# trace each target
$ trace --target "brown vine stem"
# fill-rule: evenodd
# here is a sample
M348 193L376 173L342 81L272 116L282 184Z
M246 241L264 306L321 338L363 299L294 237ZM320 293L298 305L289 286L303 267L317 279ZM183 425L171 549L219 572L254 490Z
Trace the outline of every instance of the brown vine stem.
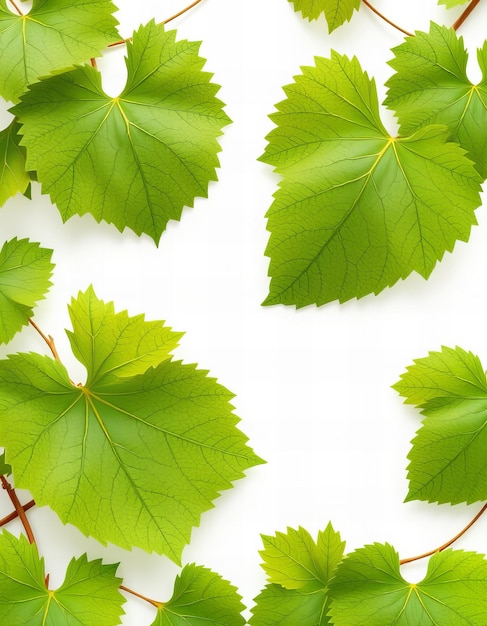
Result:
M61 361L55 345L54 340L50 335L48 336L44 334L34 321L30 318L29 322L31 326L35 329L45 342L48 346L55 360L61 363Z
M17 5L14 0L9 0L11 5L12 5L19 15L22 16L24 15L20 9Z
M163 603L155 600L153 600L133 590L122 585L121 584L120 589L145 601L146 602L147 602L158 609L163 606Z
M383 20L390 25L399 31L408 36L414 36L413 34L393 22L376 9L368 0L362 0L363 4L364 4L373 12Z
M456 535L451 539L436 549L432 550L420 555L400 560L400 565L402 565L422 559L431 556L437 552L441 552L448 548L466 533L478 520L487 510L487 504L485 504L476 516Z
M6 525L14 520L18 517L19 517L18 513L16 510L0 520L0 527L2 527ZM24 505L22 505L22 507L24 511L25 512L35 506L35 502L36 501L32 500L30 501Z
M455 31L459 29L460 27L465 21L476 7L479 4L480 0L472 0L470 3L460 16L453 25L452 27Z
M21 521L28 538L29 542L32 544L36 544L35 538L32 529L25 513L25 511L18 498L14 488L10 484L3 474L0 478L2 486L6 491L13 505L18 516Z
M194 2L183 9L177 13L166 19L161 23L167 24L177 18L184 14L204 0L195 0ZM132 36L128 38L112 43L107 46L109 48L121 45L123 45L132 40Z

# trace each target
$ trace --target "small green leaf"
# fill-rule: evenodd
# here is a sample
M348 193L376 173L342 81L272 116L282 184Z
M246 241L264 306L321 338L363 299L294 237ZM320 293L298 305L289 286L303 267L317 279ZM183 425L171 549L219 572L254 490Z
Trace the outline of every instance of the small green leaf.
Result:
M162 604L158 611L156 619L151 626L199 626L204 623L216 626L242 626L246 623L241 614L245 608L235 587L215 573L206 568L192 564L184 567L181 573L176 579L173 596L168 602Z
M4 205L5 201L19 192L25 194L29 186L30 178L26 171L25 158L25 149L19 145L19 137L18 135L19 125L14 119L9 126L0 132L0 206Z
M438 4L441 5L445 5L447 9L452 8L456 6L465 4L469 1L467 0L438 0Z
M471 83L467 75L467 65L468 55L462 39L453 29L431 23L430 33L419 32L413 37L408 37L404 43L393 49L395 57L389 64L394 68L395 74L387 81L388 93L385 104L396 111L401 133L409 134L429 124L445 124L450 129L450 139L460 144L475 163L478 171L485 180L487 176L487 133L485 129L487 125L487 41L478 53L478 58L483 74L483 80L477 85Z
M22 327L27 324L33 313L32 309L39 300L43 299L51 284L50 279L54 267L51 261L52 250L41 248L38 243L33 243L26 239L19 240L15 238L4 244L0 252L0 343L8 343Z
M252 626L332 626L327 616L328 601L327 596L323 590L311 593L304 593L297 590L287 589L275 584L269 584L255 599L256 604L252 609L252 617L248 623Z
M327 21L330 33L345 22L350 20L354 11L359 9L361 4L360 0L288 0L294 4L295 11L300 11L304 18L311 20L316 19L324 14Z
M334 626L399 626L435 626L442 625L469 626L487 623L487 563L481 554L449 550L433 555L429 562L426 576L419 584L408 583L401 575L398 555L390 545L373 544L360 549L347 556L340 565L330 587L331 604L330 617Z
M459 348L453 349L444 347L441 352L431 352L428 357L416 360L394 387L410 403L417 405L426 417L421 428L413 440L413 446L409 454L408 478L410 482L408 500L426 500L431 502L470 503L487 499L487 379L478 357Z
M5 530L0 536L0 622L6 626L44 625L61 626L113 626L120 623L120 617L123 613L122 606L125 600L118 590L122 580L116 577L117 565L103 565L101 560L88 561L86 554L71 561L68 566L64 582L58 590L52 592L46 588L44 562L39 556L35 545L31 545L23 535L18 539Z
M5 452L3 452L0 456L0 475L2 475L7 476L11 474L11 466L5 462Z
M380 119L375 85L362 70L356 59L350 60L333 52L331 59L317 58L315 67L305 67L293 84L285 88L287 99L277 105L278 112L271 116L277 126L268 136L268 146L261 160L272 165L283 178L268 214L268 228L271 233L266 253L270 258L271 290L264 304L322 305L337 298L340 302L378 292L415 271L427 278L446 251L452 251L456 241L468 239L471 227L476 223L474 211L479 204L479 177L471 162L457 145L447 142L448 129L443 126L429 126L408 137L394 138L389 136Z
M110 0L34 0L30 12L22 16L11 12L7 5L7 0L0 0L0 48L9 53L2 55L2 71L0 75L0 93L6 100L17 101L26 88L41 77L57 70L63 69L101 55L100 51L110 43L120 39L116 28L117 22L112 13L117 9Z
M222 109L223 103L215 97L219 87L210 82L211 74L202 71L205 61L198 54L199 42L175 41L175 31L165 32L163 26L152 22L138 30L129 44L127 61L128 75L126 86L119 98L108 97L103 91L99 72L91 67L82 67L44 80L31 87L14 109L22 124L22 145L27 146L27 167L36 170L43 189L57 205L64 221L75 214L91 213L97 221L104 220L122 230L127 226L138 234L147 233L157 244L170 219L179 220L184 206L193 206L195 196L207 197L209 181L215 180L221 130L230 121Z
M62 519L102 542L111 542L126 548L134 546L164 554L177 562L203 512L209 509L221 491L232 487L232 481L242 478L245 470L262 462L246 444L247 438L235 427L239 420L233 413L232 394L195 366L167 360L167 350L150 352L162 332L139 316L131 319L124 313L115 315L112 304L99 302L91 289L70 304L75 330L69 335L75 354L88 368L88 384L75 386L60 362L34 354L16 354L0 362L0 439L15 474L17 487L29 489L38 504L50 506ZM148 332L149 353L124 346L131 332L138 342L145 327ZM92 343L93 354L89 356L87 350L90 334L96 330L97 334ZM131 355L134 376L124 369ZM112 346L113 355L106 350ZM117 367L123 375L116 375Z

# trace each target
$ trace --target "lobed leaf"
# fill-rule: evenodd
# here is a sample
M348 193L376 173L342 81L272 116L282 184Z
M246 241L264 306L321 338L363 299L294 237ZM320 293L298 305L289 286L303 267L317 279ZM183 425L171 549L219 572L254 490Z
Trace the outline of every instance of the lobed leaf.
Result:
M88 561L86 554L77 559L72 559L67 568L65 579L60 588L54 591L47 589L45 579L44 560L39 557L36 546L29 544L24 535L18 539L4 530L0 537L0 623L10 626L23 626L27 624L34 626L113 626L120 623L120 618L123 613L122 606L125 600L118 590L122 580L116 577L117 565L103 565L101 560Z
M51 72L67 68L100 55L100 51L110 43L120 39L116 27L118 23L112 14L117 9L110 0L78 0L74 2L67 0L34 0L30 11L24 15L13 14L7 6L7 0L0 0L0 48L9 52L2 56L2 72L0 76L0 94L6 99L16 102L29 85Z
M25 158L25 149L18 144L20 139L18 135L19 125L14 119L9 126L0 132L0 207L6 202L6 200L20 192L25 193L30 182L30 177L26 171Z
M331 624L326 614L328 609L328 599L324 590L311 593L304 593L298 590L287 589L277 584L269 584L255 599L256 604L252 609L252 616L249 623L252 626L297 626L326 626Z
M209 181L216 180L215 168L219 165L217 154L220 150L217 139L230 121L222 109L223 103L215 97L219 87L210 82L211 74L202 71L205 61L198 54L199 42L175 41L175 31L165 32L163 25L156 25L153 21L133 34L133 42L128 44L127 83L121 95L113 99L103 92L100 73L94 68L85 66L43 80L32 86L14 109L22 125L22 143L27 149L27 166L37 171L44 192L49 193L65 221L75 214L91 213L97 221L104 220L115 225L121 232L127 226L138 234L147 233L157 244L170 219L179 220L184 206L193 206L195 196L207 197Z
M126 548L135 546L165 554L178 563L183 548L189 541L192 527L198 525L201 514L212 506L220 491L230 488L246 469L262 462L246 444L247 438L235 427L239 419L232 414L231 393L195 366L169 361L165 350L151 354L149 360L131 364L139 373L135 375L115 375L115 368L124 366L130 351L114 335L128 336L126 329L131 328L136 336L146 327L154 334L154 325L113 312L113 305L98 301L93 291L89 290L70 304L75 327L70 337L74 352L88 368L88 383L75 386L60 362L34 354L16 354L0 362L0 440L5 448L19 487L29 489L38 504L48 504L64 522L74 524L84 533L104 542L111 542ZM93 356L87 359L88 330L97 328L99 332L92 344ZM113 345L113 359L105 351Z
M300 11L304 18L311 20L316 19L324 14L327 21L330 33L345 22L350 20L354 11L359 9L360 5L360 0L288 0L294 4L295 11Z
M487 379L478 357L457 347L453 349L444 347L441 352L431 352L428 357L416 360L394 387L410 403L417 405L425 416L422 426L413 440L413 446L408 456L410 463L408 467L409 491L407 500L426 500L431 502L470 503L487 499Z
M450 130L450 139L460 144L475 163L479 174L485 179L487 175L487 60L487 41L478 52L478 60L484 76L478 85L472 84L467 75L467 67L468 55L461 37L452 29L432 23L429 33L419 32L413 37L408 37L404 43L393 49L395 58L388 63L394 68L395 74L387 81L388 93L385 104L396 111L401 133L409 134L429 124L445 124Z
M278 112L270 116L277 126L268 136L268 145L261 160L274 166L283 179L267 214L270 237L266 252L270 259L271 290L264 304L322 305L337 298L340 302L378 292L415 271L427 278L446 251L452 251L456 241L468 239L471 227L476 223L474 211L479 204L479 178L472 164L457 145L447 141L448 129L443 126L428 126L408 137L391 138L381 123L375 85L362 70L356 59L350 60L333 52L331 59L317 58L315 67L305 67L293 84L285 88L287 99L277 105Z
M0 251L0 343L8 343L19 330L28 323L33 314L32 310L38 301L44 298L47 291L51 285L50 279L54 266L51 262L52 250L41 248L38 243L31 242L27 239L20 239L15 238L4 243Z
M470 552L447 550L433 555L429 561L426 577L417 584L408 583L401 575L398 555L391 545L373 544L357 550L346 557L340 565L330 586L331 606L329 615L334 626L368 626L372 624L376 626L411 626L435 626L439 624L451 624L457 626L470 626L487 622L487 563L482 555Z

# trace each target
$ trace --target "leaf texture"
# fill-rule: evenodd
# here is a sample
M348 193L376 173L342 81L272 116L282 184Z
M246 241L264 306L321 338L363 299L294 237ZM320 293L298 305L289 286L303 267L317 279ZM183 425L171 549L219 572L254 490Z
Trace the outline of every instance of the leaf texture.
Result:
M476 223L474 211L479 204L479 178L472 164L457 145L447 141L448 130L443 126L431 125L407 137L391 138L381 123L375 85L362 70L356 58L351 60L333 52L331 59L317 58L315 67L305 67L294 83L285 88L287 99L277 105L278 112L270 116L277 126L268 136L268 145L261 160L272 165L283 178L267 215L270 237L266 252L270 259L271 290L264 304L321 305L336 299L341 302L379 292L415 271L427 278L446 251L452 251L456 240L467 241L472 225Z
M88 561L86 554L77 559L72 559L68 566L63 584L55 591L46 589L44 561L39 557L36 546L29 544L24 535L18 539L4 530L0 537L0 623L11 626L113 626L120 623L120 617L123 613L122 606L125 600L118 590L122 580L116 577L117 565L103 565L101 560Z
M8 343L23 326L28 324L29 320L32 316L34 307L38 301L44 298L47 291L51 285L50 279L54 266L51 262L52 250L41 248L38 243L31 242L27 239L14 239L4 243L0 251L0 343Z
M327 21L330 33L345 22L350 20L354 11L359 9L360 5L360 0L290 0L293 4L296 11L300 11L304 17L310 20L314 20L324 14Z
M20 138L18 135L19 126L15 119L8 127L0 132L0 207L6 202L6 200L20 192L25 193L30 182L29 174L26 172L25 157L25 149L19 145Z
M118 23L112 14L117 9L110 0L78 0L74 3L70 0L33 0L32 9L26 14L21 16L11 12L7 5L7 0L0 0L0 48L9 52L2 56L2 71L0 75L0 94L6 99L16 102L28 86L49 73L83 62L100 55L100 51L110 43L120 39L116 27Z
M113 305L100 302L91 289L70 304L74 330L70 335L74 353L88 368L87 384L78 386L71 381L63 365L53 359L34 354L16 354L0 362L0 439L13 469L17 485L30 490L37 503L49 505L62 519L102 542L111 542L126 548L135 546L165 554L178 563L183 548L189 541L192 527L198 525L201 513L213 506L212 502L250 467L262 462L246 444L247 438L235 427L239 419L232 414L231 393L195 366L169 360L164 350L152 353L150 359L142 358L148 353L127 348L126 342L113 336L120 332L122 338L142 336L145 329L150 340L166 335L170 344L177 338L138 317L128 320L125 313L114 314ZM126 370L128 357L134 354L132 375ZM88 360L86 351L91 333L93 355Z
M195 196L207 197L209 181L216 180L215 168L219 165L217 154L220 150L217 138L230 120L222 109L223 103L215 97L219 87L210 82L211 74L201 71L205 62L198 54L199 42L177 41L175 31L165 32L163 25L157 25L152 21L134 33L133 42L128 44L127 83L119 97L111 98L103 92L100 73L88 65L44 80L33 86L14 109L22 124L22 145L27 146L27 166L37 171L44 192L49 193L65 221L75 214L91 213L97 221L104 220L122 230L127 226L138 234L147 233L157 244L170 219L179 220L184 206L193 206Z
M467 67L468 55L461 37L452 29L432 23L429 33L419 32L413 37L408 37L404 43L393 49L395 57L389 64L394 68L395 73L386 84L389 88L385 104L396 111L401 133L408 134L428 124L445 124L450 130L450 139L460 144L475 163L483 179L487 178L487 134L484 130L487 126L487 41L478 52L478 60L484 76L478 85L472 84L467 75Z
M409 403L417 405L426 417L412 444L412 448L408 456L410 463L408 467L409 489L408 500L426 500L431 502L470 503L487 499L487 379L478 357L458 347L454 349L444 347L441 352L431 352L428 357L416 360L394 387Z

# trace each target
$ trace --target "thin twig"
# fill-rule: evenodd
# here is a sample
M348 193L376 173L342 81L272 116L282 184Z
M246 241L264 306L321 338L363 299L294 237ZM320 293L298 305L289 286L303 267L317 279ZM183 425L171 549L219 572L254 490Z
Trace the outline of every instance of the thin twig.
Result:
M158 609L162 606L163 606L163 603L149 598L140 594L139 593L128 588L122 585L121 584L120 589L137 597L147 602Z
M35 538L31 527L24 510L17 496L14 488L10 484L3 474L0 478L2 486L6 491L21 521L28 538L29 542L32 544L36 544Z
M478 520L485 512L487 509L487 504L485 504L476 516L461 531L451 539L442 545L440 547L420 555L400 560L400 565L402 565L431 556L437 552L441 552L448 548L466 533Z
M97 69L97 63L95 58L91 58L90 61L92 67L96 69Z
M19 15L23 17L24 15L21 10L17 5L14 0L9 0L11 5L13 6Z
M376 9L368 0L362 0L363 3L373 12L377 15L383 20L390 25L399 31L408 36L414 36L414 35L396 24L390 20Z
M14 520L18 517L19 517L18 512L15 510L10 514L0 520L0 527L2 527L6 525ZM34 507L35 506L35 502L36 501L32 500L27 503L28 504L22 505L24 512Z
M470 3L460 16L453 25L452 27L455 31L459 29L459 28L465 21L476 7L479 4L480 0L472 0Z
M48 346L55 360L61 363L61 361L55 345L54 340L49 334L49 336L45 335L33 320L29 319L30 325L35 329L45 342Z

